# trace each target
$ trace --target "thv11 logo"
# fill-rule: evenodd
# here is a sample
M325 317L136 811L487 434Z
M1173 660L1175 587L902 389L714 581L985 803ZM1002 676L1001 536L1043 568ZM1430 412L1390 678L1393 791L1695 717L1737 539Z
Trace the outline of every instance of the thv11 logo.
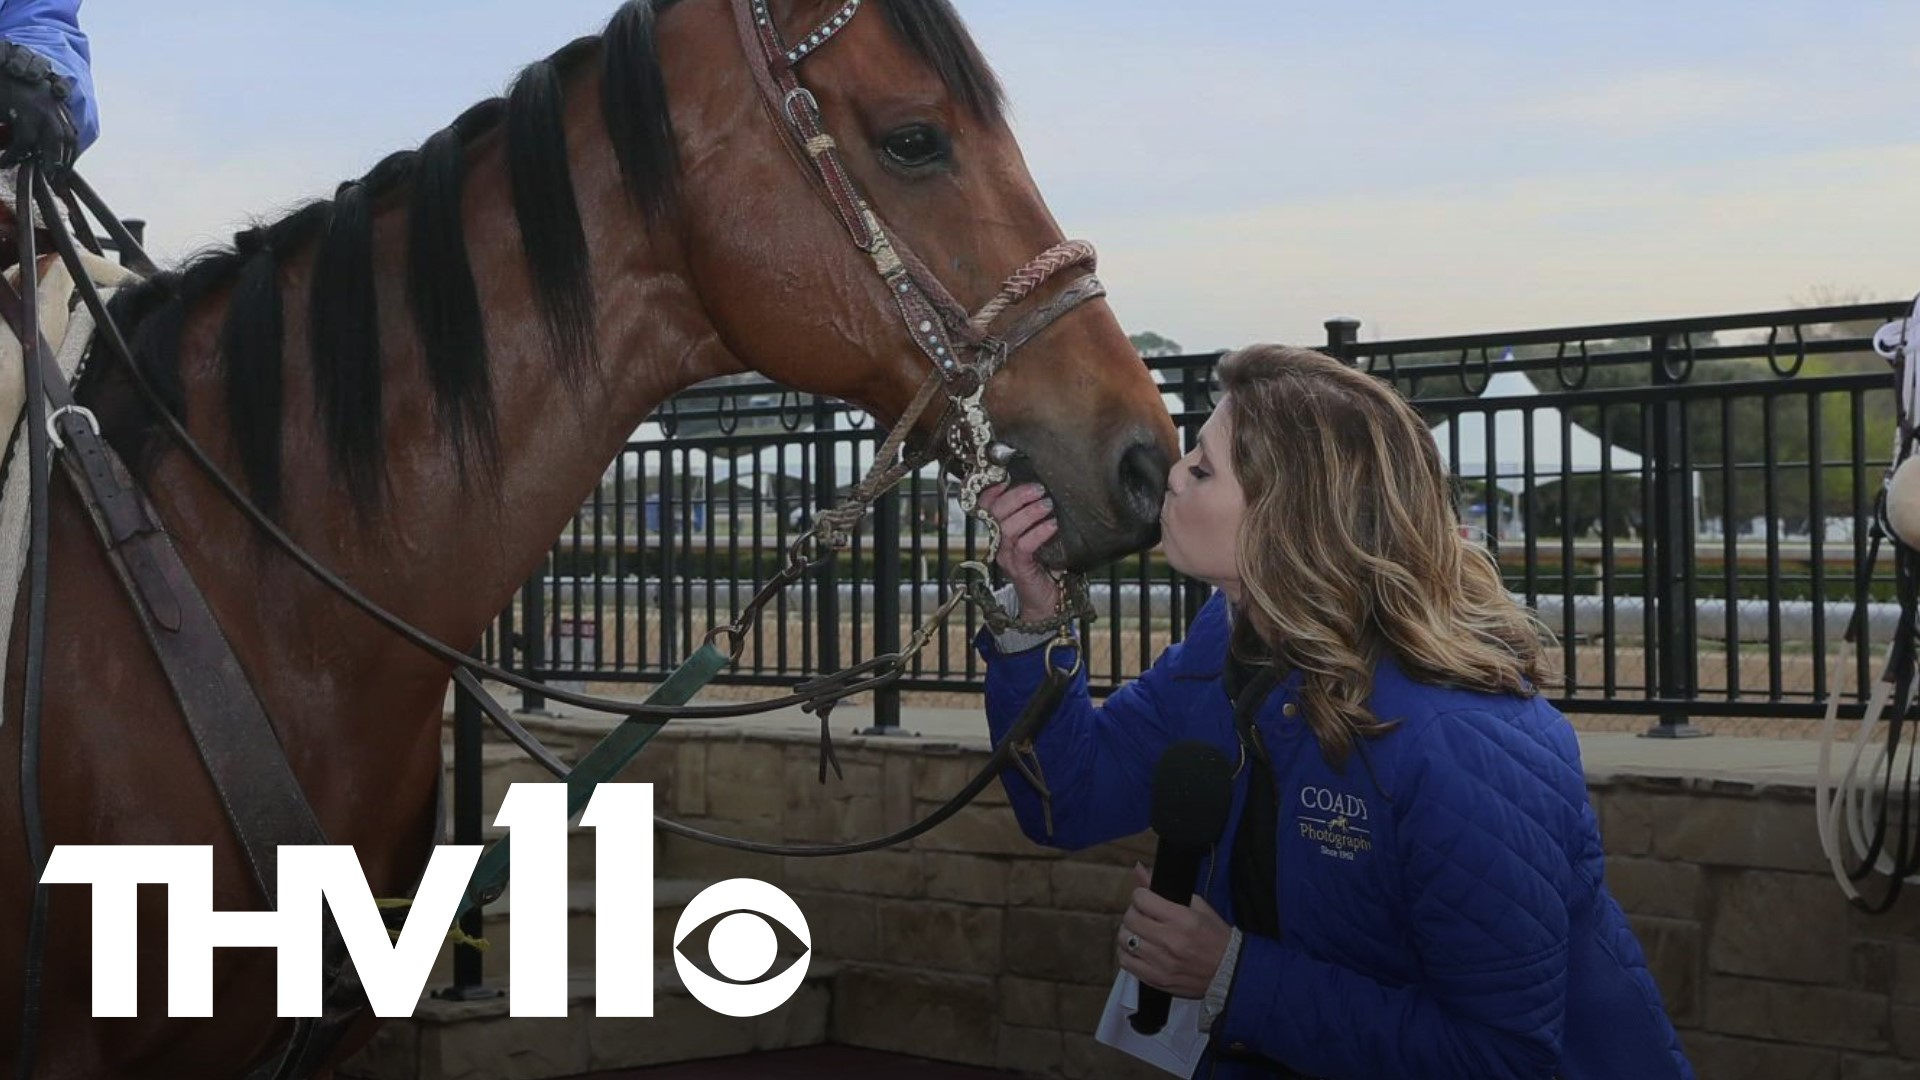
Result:
M55 847L41 880L47 885L90 885L93 903L92 1007L95 1018L136 1016L137 886L166 885L168 1016L211 1017L214 948L271 948L277 951L278 1015L285 1018L322 1015L322 904L331 912L375 1014L386 1019L412 1015L483 850L477 845L437 845L397 941L389 934L352 846L283 846L278 849L278 910L214 911L212 848L207 846L65 845ZM691 900L675 928L673 956L679 974L691 995L715 1012L742 1017L760 1015L784 1004L804 981L811 953L810 928L796 903L778 886L740 877L711 886ZM600 783L579 821L595 830L596 888L596 1016L652 1017L655 982L631 974L654 969L654 804L652 784ZM494 823L509 830L512 901L509 917L510 1016L562 1017L568 1014L567 930L568 904L566 785L556 783L512 784ZM769 976L778 948L768 918L780 921L804 949L789 968ZM719 979L694 966L679 946L710 921L709 952Z

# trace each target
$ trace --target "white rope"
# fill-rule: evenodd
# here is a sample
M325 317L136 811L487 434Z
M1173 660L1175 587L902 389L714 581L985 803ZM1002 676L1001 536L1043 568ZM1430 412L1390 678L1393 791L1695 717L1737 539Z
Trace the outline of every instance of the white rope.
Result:
M1859 645L1841 649L1834 660L1829 680L1829 699L1822 727L1815 793L1816 826L1822 850L1836 881L1849 901L1862 899L1848 875L1841 834L1843 825L1855 865L1868 857L1871 836L1880 811L1875 778L1888 775L1888 753L1883 743L1865 771L1861 767L1886 715L1893 694L1892 673L1883 662L1881 675L1873 684L1842 776L1834 779L1834 745L1838 729L1838 710L1845 693L1846 671L1858 659ZM1899 409L1903 428L1920 416L1920 300L1917 296L1908 318L1885 324L1873 337L1876 352L1897 365ZM1894 479L1900 466L1905 432L1897 430L1885 485L1889 500L1888 519L1899 522L1905 515L1893 509ZM1892 876L1899 868L1884 844L1872 862L1874 871ZM1902 774L1915 762L1915 741L1909 738L1891 769ZM1905 717L1911 708L1920 679L1896 705L1895 717ZM1893 541L1915 546L1920 537L1895 537ZM1920 885L1920 873L1906 879ZM1889 644L1888 658L1901 642Z

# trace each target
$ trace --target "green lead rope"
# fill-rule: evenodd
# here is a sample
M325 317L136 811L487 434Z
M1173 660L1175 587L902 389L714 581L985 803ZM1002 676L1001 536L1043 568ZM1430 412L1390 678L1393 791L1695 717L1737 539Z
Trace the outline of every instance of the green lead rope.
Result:
M572 768L567 777L567 805L569 822L583 812L599 784L619 774L664 727L664 722L627 717ZM731 664L729 656L709 643L701 647L644 701L647 706L683 706ZM510 835L492 844L482 855L456 918L485 905L504 893L510 870Z

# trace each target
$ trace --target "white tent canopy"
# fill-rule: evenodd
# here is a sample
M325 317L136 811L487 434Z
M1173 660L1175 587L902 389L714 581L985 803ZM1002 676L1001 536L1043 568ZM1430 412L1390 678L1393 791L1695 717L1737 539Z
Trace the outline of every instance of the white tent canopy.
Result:
M796 442L766 445L755 451L731 457L721 456L711 458L712 478L716 484L735 479L742 487L753 488L757 476L782 476L797 480L809 477L814 464L815 448L810 443ZM661 447L641 454L621 454L618 466L629 480L643 474L650 478L661 475L664 459L670 458L673 473L702 481L706 480L710 454L697 448L674 449L658 422L648 421L635 430L629 441ZM871 468L878 448L871 432L856 427L852 419L843 412L835 412L835 431L863 433L832 445L835 488L846 488L864 477ZM937 481L942 474L938 462L923 466L918 475Z
M1562 412L1554 406L1538 406L1462 414L1431 429L1443 463L1465 480L1484 480L1491 473L1497 486L1515 494L1527 488L1528 458L1528 414L1532 417L1531 459L1535 487L1558 482L1564 475L1595 475L1605 470L1611 476L1638 479L1645 463L1641 455L1617 445L1605 446L1598 436L1577 424L1569 424L1563 460ZM1480 395L1482 399L1535 397L1540 393L1522 371L1505 371L1494 374ZM1493 460L1489 469L1487 424L1490 416L1493 424ZM1459 461L1453 461L1454 427L1458 428Z
M734 458L729 464L743 486L753 486L753 479L759 476L783 476L797 481L809 476L814 466L815 448L804 444L768 445L755 452ZM835 442L832 447L835 489L847 488L864 477L872 469L877 447L871 440L863 439L853 442ZM937 482L942 474L940 463L933 462L921 467L918 475Z
M646 452L631 454L623 451L606 472L610 477L617 468L625 479L634 479L644 475L649 478L658 477L662 473L664 459L671 457L671 468L675 473L704 482L709 462L709 454L697 448L671 448L660 423L649 421L637 428L629 438L629 443L649 444ZM713 460L713 478L716 483L730 479L734 463L725 457Z

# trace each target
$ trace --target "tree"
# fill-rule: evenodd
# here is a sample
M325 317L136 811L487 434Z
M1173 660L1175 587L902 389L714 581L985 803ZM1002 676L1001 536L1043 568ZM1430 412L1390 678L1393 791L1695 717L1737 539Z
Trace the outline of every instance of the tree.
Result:
M1180 344L1155 332L1149 331L1129 336L1129 341L1143 358L1167 357L1183 355L1184 351Z

